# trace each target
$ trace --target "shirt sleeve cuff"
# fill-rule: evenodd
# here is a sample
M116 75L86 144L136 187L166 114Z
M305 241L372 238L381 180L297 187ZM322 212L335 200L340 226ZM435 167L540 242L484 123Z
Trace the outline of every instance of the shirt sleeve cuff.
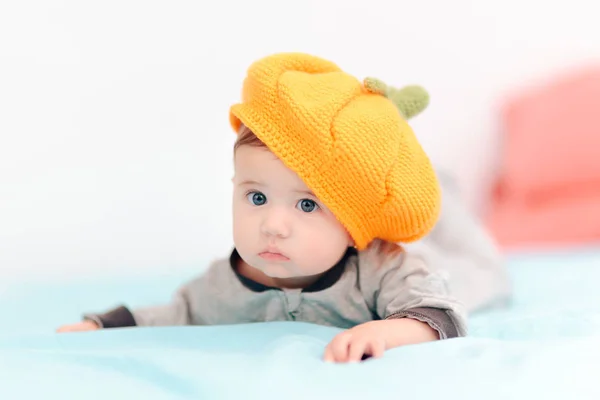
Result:
M429 326L437 331L441 339L446 339L455 338L459 336L457 328L452 319L446 310L434 308L423 307L421 308L416 308L392 314L385 319L412 318L428 324Z
M84 320L89 320L95 322L99 327L104 329L126 327L133 327L137 325L133 315L129 309L125 306L121 306L102 314L85 314L83 317Z

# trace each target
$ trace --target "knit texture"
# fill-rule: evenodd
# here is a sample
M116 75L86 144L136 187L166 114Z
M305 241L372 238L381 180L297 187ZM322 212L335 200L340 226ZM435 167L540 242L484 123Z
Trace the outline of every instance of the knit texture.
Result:
M415 85L408 86L398 89L387 85L377 78L366 78L364 81L365 88L369 91L376 94L384 95L394 103L405 119L410 119L423 111L429 105L429 95L422 87Z
M230 121L235 133L244 123L288 167L295 172L346 228L354 240L357 249L363 250L376 238L394 242L410 242L419 239L430 231L438 218L441 199L438 181L430 161L405 119L421 111L429 100L424 91L410 87L405 90L396 90L376 80L362 82L341 70L336 64L315 56L299 53L279 53L256 61L249 67L243 86L241 103L233 105L230 110Z

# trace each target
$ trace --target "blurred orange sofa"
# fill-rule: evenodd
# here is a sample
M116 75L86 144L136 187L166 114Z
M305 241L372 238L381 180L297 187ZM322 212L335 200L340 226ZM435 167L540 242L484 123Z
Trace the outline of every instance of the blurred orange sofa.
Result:
M488 225L502 248L563 246L600 243L600 65L564 75L539 87L517 95L508 102L503 114L504 132L500 171L492 197Z

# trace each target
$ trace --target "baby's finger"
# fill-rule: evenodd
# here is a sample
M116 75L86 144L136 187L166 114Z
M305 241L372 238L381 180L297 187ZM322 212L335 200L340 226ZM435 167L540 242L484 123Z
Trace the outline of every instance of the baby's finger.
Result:
M325 349L323 357L323 360L326 362L333 362L333 355L329 344L328 344Z
M78 325L72 324L74 325L67 325L59 327L56 331L58 333L73 332L77 331L81 329Z
M335 338L326 346L323 358L325 362L334 362L335 360L334 354L333 351L333 345Z
M361 338L356 338L350 342L349 351L348 362L359 362L362 358L366 351L370 346L370 344L368 340Z
M90 321L84 321L86 322L81 322L74 324L66 325L59 327L56 331L57 333L76 332L96 330L99 328L96 324Z
M336 336L332 341L328 347L329 347L331 353L330 360L334 362L346 362L348 355L348 349L349 343L352 337L351 333L345 332Z
M385 342L382 340L375 340L371 342L368 350L370 355L374 358L379 358L383 356L385 351Z

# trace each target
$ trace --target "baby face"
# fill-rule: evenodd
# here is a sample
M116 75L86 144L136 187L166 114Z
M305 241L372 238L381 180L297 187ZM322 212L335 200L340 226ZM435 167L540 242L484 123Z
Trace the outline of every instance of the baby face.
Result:
M295 173L284 165L274 154L264 147L242 146L236 150L233 201L234 240L237 251L245 262L271 278L282 279L308 277L321 274L332 267L341 259L348 247L352 245L352 240L343 226L335 217L318 199Z

